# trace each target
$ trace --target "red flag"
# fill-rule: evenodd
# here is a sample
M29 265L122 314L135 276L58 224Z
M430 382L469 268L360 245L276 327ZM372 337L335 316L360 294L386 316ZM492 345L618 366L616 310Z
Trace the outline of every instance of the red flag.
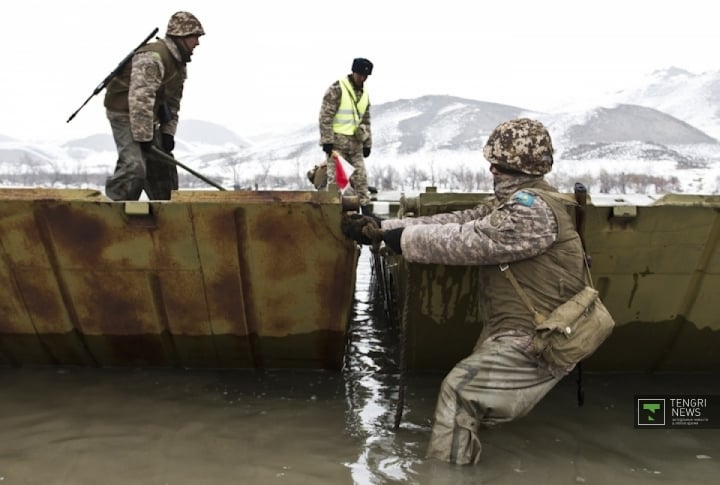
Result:
M337 152L333 150L332 157L334 161L336 170L336 183L343 193L349 185L351 175L355 171L354 167Z

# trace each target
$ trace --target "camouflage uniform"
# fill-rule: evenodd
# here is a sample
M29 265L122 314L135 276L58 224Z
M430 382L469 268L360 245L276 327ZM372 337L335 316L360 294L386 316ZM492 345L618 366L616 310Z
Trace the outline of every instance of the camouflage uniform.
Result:
M472 354L457 364L443 380L436 408L428 456L456 464L476 463L480 456L479 429L515 419L528 413L570 369L551 368L533 349L534 320L499 266L507 263L537 309L546 315L584 287L583 254L581 242L566 208L568 202L542 179L552 166L552 147L547 132L538 144L531 140L537 126L522 119L501 124L490 137L484 153L490 162L506 169L521 170L525 173L495 173L495 198L473 209L428 217L381 221L383 230L402 227L401 244L403 258L411 262L452 265L479 266L484 326Z
M340 104L342 93L340 82L336 80L327 90L323 98L319 117L320 137L320 145L327 144L333 144L335 149L355 168L350 178L350 184L358 197L361 207L370 204L370 196L368 188L367 175L363 154L363 147L372 147L370 108L369 104L364 114L358 129L363 135L363 141L356 137L335 133L333 129L333 120ZM327 185L335 184L335 163L327 163ZM356 99L361 99L363 92L363 88L358 88L351 82L355 90ZM347 77L351 80L351 74Z
M202 27L194 16L186 12L177 12L169 20L167 36L137 50L131 61L108 85L105 100L106 113L109 120L118 152L118 159L114 173L106 182L106 195L113 200L138 200L143 189L151 200L170 199L170 192L178 188L177 168L142 152L140 142L150 142L161 150L166 150L162 144L162 134L174 136L177 130L183 87L187 74L186 63L190 61L189 55L180 49L173 37L189 35L204 35Z

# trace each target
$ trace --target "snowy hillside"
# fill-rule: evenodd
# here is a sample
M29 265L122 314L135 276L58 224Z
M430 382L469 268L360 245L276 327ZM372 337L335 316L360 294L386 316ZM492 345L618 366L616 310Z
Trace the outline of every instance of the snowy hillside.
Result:
M695 74L676 67L651 72L636 86L629 87L624 90L603 95L599 98L577 105L560 107L561 111L587 110L593 106L602 106L611 107L617 104L632 104L656 109L688 123L716 139L720 139L720 71Z
M720 135L720 119L715 108L720 100L720 73L706 73L698 76L676 69L653 73L646 86L614 94L604 99L606 103L552 113L531 112L519 107L449 96L425 96L372 106L373 132L373 151L367 162L371 184L387 190L410 190L433 184L445 190L489 190L492 184L481 148L492 130L502 121L522 116L540 119L550 129L556 151L552 180L563 188L578 178L604 191L667 192L720 193L720 146L715 137ZM270 189L279 188L310 189L304 172L324 159L318 144L317 125L309 125L287 132L266 135L260 140L249 140L217 124L198 120L181 120L176 140L175 156L181 162L229 187ZM0 180L5 185L102 185L105 177L112 172L117 157L111 136L107 132L69 141L61 146L29 144L0 135ZM193 186L198 181L187 174L181 176L181 186Z

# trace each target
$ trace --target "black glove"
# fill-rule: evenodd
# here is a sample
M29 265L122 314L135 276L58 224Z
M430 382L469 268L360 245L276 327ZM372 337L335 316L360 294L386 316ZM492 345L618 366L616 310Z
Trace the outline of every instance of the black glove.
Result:
M371 151L371 147L363 147L363 157L367 158L368 157L370 156Z
M344 235L360 244L368 245L372 245L373 241L366 232L366 226L369 226L374 229L377 229L377 225L373 219L356 213L351 214L344 214L341 223L341 229Z
M369 214L365 214L365 216L371 218L377 225L380 229L382 226L382 218L373 213L367 213Z
M381 218L372 212L369 205L365 205L367 206L361 206L361 213L365 216L370 218L374 220L378 227L381 228L382 218Z
M153 144L152 140L148 141L143 141L139 142L141 150L144 153L148 153L150 152L153 145Z
M170 134L164 133L162 133L162 145L165 152L170 153L172 152L175 146L174 136Z
M401 236L404 230L404 227L383 231L382 241L395 253L399 255L403 254L402 253L401 244Z
M333 150L334 147L332 143L326 143L322 145L322 147L323 151L327 154L330 155Z

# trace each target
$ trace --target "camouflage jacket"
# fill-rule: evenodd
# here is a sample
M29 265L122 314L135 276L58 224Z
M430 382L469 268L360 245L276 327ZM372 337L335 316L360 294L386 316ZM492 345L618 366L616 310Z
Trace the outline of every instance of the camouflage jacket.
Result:
M382 229L405 227L401 240L404 259L411 262L452 265L490 265L513 262L533 257L546 251L557 239L558 226L550 206L540 197L531 197L522 189L532 187L555 192L541 177L523 176L510 178L496 186L496 196L487 202L468 210L417 218L391 219L382 222Z
M320 141L320 145L331 143L335 143L335 136L344 136L333 133L333 121L340 104L342 94L342 90L339 80L333 83L326 91L324 95L319 116ZM363 146L368 147L372 146L370 106L369 104L360 123L359 129L364 131L368 138L363 142ZM355 88L356 99L361 99L363 92L363 88Z
M187 72L185 63L181 61L181 55L173 40L167 37L154 44L163 43L170 55L166 57L176 63L171 66L166 66L159 51L163 46L151 44L147 45L134 55L129 66L110 83L106 94L105 105L109 111L124 111L124 105L117 103L113 96L124 96L127 91L127 106L133 139L137 141L150 141L153 137L155 122L158 122L158 109L160 104L165 104L167 118L163 122L160 129L164 133L175 135L178 123L180 104Z

